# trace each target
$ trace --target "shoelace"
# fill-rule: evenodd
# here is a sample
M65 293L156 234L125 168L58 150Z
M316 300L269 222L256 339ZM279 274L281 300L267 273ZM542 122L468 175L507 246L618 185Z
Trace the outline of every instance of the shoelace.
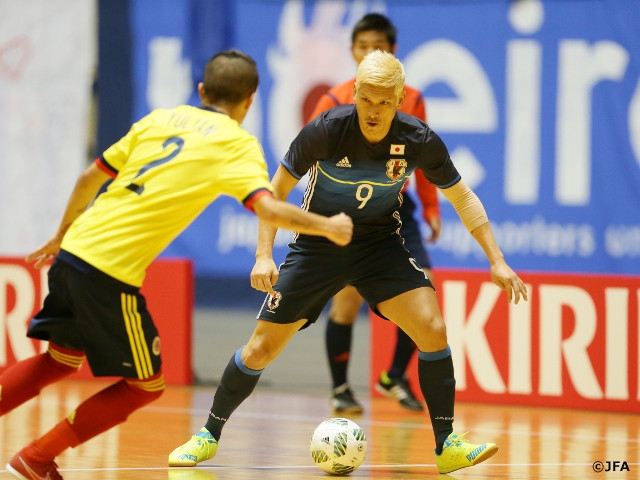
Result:
M457 436L457 433L455 438L450 440L449 437L445 442L445 446L458 445L462 443L469 443L469 439L463 438L469 433L468 431L458 435Z
M192 440L194 440L198 442L198 444L204 444L202 443L209 444L214 443L215 440L212 435L199 431L194 435L192 436Z

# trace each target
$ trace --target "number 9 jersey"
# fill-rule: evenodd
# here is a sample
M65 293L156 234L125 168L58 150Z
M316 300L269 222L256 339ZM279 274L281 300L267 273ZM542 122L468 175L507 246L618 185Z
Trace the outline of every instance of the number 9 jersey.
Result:
M158 254L212 202L220 195L228 195L243 203L250 211L255 200L264 194L271 194L272 189L263 152L258 140L227 115L208 107L183 106L155 110L133 125L125 136L105 151L102 157L96 160L99 167L114 177L107 189L95 199L94 204L75 220L65 235L61 247L111 276L130 285L141 286L148 266Z
M303 208L312 212L328 216L343 212L352 217L354 224L354 240L372 235L387 235L398 230L400 226L400 219L397 211L402 201L402 188L414 170L421 169L427 179L437 187L448 188L458 182L461 177L451 160L444 142L424 122L413 116L398 111L385 138L375 145L369 143L361 132L355 105L350 104L335 107L317 116L303 128L291 145L282 162L291 175L299 179L308 172L309 180L303 199Z

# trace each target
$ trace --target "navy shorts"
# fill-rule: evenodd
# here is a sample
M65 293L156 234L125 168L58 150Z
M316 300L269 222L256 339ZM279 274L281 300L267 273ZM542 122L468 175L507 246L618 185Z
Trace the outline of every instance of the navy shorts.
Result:
M403 202L398 211L402 222L400 233L405 242L405 247L413 256L421 267L427 269L432 269L429 255L425 247L419 223L414 216L416 206L413 200L406 192L403 196Z
M49 292L39 313L30 321L27 337L50 341L64 347L84 352L94 375L145 379L157 374L161 368L160 341L158 332L146 307L146 303L138 288L121 282L107 275L69 253L61 251L48 273ZM60 257L73 262L62 261Z
M372 241L366 239L354 242L344 247L338 246L325 239L317 237L300 236L296 242L289 245L290 250L279 271L279 277L274 288L276 296L267 295L257 318L275 323L286 324L293 323L301 319L309 320L303 328L316 321L328 301L339 291L347 285L353 285L373 310L377 313L376 306L380 303L410 290L432 285L417 262L403 245L403 239L397 234L390 234Z

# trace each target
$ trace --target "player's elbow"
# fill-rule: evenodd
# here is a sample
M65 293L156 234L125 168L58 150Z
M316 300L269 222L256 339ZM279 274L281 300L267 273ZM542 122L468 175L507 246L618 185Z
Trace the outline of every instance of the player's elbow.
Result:
M281 217L278 205L281 202L270 196L264 196L255 203L254 207L254 211L261 221L262 220L268 223L276 223Z

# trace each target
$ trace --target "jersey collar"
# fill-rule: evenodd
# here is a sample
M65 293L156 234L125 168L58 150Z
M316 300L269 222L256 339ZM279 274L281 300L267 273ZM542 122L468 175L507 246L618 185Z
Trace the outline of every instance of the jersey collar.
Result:
M202 105L198 108L205 110L217 113L225 113L212 107L210 106Z

